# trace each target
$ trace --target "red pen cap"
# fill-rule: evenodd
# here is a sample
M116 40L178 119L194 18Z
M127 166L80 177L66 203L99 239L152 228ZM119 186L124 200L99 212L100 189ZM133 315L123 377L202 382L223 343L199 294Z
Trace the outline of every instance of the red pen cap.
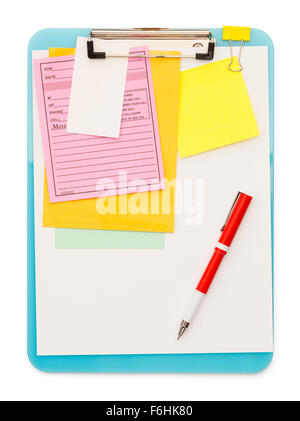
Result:
M222 230L222 234L219 240L219 242L229 247L230 246L235 235L243 218L252 199L252 197L244 193L239 192L229 213L228 217Z

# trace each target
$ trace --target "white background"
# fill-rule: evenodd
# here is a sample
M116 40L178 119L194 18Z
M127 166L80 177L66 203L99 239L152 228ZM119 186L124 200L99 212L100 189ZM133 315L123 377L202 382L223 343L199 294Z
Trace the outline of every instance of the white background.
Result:
M299 302L300 292L299 226L300 222L299 177L300 140L299 132L300 96L299 52L300 38L298 1L272 2L253 0L244 2L231 0L195 1L153 0L149 2L139 0L102 2L98 0L90 0L86 3L76 1L58 0L44 1L20 1L4 2L1 7L1 87L0 91L1 117L0 137L1 141L1 235L0 328L0 400L200 400L292 400L300 400L299 378L300 374L299 352L300 310ZM253 375L147 374L44 374L31 366L26 353L26 111L27 45L32 35L40 29L47 27L161 27L188 28L221 27L225 24L249 26L262 29L272 37L275 48L275 205L275 353L271 365L261 373Z

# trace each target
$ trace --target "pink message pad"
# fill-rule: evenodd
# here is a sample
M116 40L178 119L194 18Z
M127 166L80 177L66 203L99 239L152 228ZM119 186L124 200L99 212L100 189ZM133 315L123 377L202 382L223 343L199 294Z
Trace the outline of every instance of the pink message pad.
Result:
M57 57L38 59L33 60L37 99L41 130L50 202L57 202L164 189L165 183L154 94L153 88L150 59L134 57L128 59L128 65L120 132L120 138L111 138L70 133L66 131L74 62L74 56ZM137 47L129 50L132 53L149 55L148 47ZM89 107L89 104L82 104L82 107Z

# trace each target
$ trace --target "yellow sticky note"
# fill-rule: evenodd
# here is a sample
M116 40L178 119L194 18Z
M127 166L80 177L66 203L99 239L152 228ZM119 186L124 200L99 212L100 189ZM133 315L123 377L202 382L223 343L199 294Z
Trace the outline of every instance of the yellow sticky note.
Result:
M181 72L178 147L180 156L185 157L228 145L257 136L259 132L244 80L242 72L232 72L227 69L230 59L228 58ZM238 60L234 56L235 63Z
M151 60L151 66L159 128L164 171L167 187L165 191L147 192L132 195L112 196L107 198L91 199L54 203L50 203L45 175L43 225L47 227L95 229L137 231L174 232L174 190L176 174L177 139L180 74L180 59L156 58ZM51 48L48 53L52 56L75 54L75 49ZM180 54L177 52L157 51L153 54ZM101 214L101 213L110 207L111 213ZM135 213L138 207L143 213ZM114 212L114 205L117 211Z

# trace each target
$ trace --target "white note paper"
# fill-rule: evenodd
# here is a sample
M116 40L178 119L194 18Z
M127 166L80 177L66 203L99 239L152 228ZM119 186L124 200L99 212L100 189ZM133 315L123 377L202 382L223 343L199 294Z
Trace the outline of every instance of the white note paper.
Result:
M36 295L37 355L145 354L196 353L273 352L272 319L272 271L271 248L269 117L268 84L268 51L266 46L243 48L244 77L261 134L255 139L178 161L176 199L178 204L180 187L185 180L198 180L203 188L203 200L196 202L196 195L190 203L196 207L197 202L202 219L200 225L188 225L185 213L176 214L175 233L165 235L165 248L161 250L57 250L54 245L54 229L42 228L44 160L36 104L34 100L34 164ZM254 196L229 252L220 268L208 293L191 326L179 342L176 338L182 316L192 293L210 258L231 204L238 189ZM217 47L215 60L228 56L228 47ZM236 46L233 54L239 54Z
M87 38L78 36L77 40L75 61L70 100L67 127L67 132L118 138L120 134L120 129L122 109L128 61L127 57L118 58L114 57L102 59L89 59L87 55ZM112 54L121 54L128 55L129 51L129 44L121 44L117 41L106 41L94 39L94 49L98 52L104 52Z

